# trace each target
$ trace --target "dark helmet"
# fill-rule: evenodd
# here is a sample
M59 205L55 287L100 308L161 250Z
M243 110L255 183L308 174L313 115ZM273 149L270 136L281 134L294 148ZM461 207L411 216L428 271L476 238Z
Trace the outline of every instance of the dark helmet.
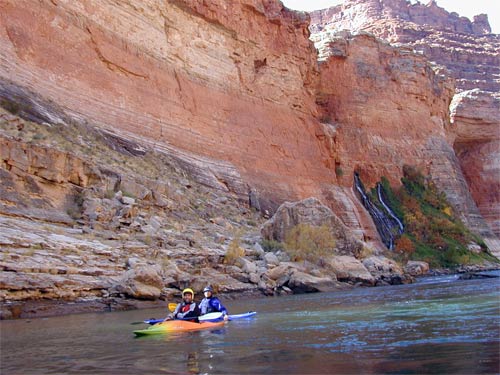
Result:
M205 292L209 292L213 293L213 288L210 286L208 286L203 289L204 294Z

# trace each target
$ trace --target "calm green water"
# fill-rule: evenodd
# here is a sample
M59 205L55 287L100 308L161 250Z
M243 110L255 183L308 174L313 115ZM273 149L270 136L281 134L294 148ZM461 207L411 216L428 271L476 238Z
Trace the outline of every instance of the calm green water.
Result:
M75 315L55 318L0 322L1 332L1 374L278 374L498 374L500 370L500 279L459 281L452 277L430 279L413 285L353 289L347 292L325 293L242 301L229 301L225 304L233 314L255 309L259 313L254 319L230 322L218 331L201 331L183 334L135 338L131 331L146 326L129 323L166 314L161 310L145 310L126 312Z

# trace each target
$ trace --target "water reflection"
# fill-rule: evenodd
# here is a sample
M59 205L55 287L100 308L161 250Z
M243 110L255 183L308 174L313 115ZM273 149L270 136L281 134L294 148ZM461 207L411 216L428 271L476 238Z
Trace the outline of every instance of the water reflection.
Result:
M198 353L196 352L190 352L188 353L187 354L187 361L186 359L187 365L187 372L190 374L198 374L200 373L200 369L198 357Z

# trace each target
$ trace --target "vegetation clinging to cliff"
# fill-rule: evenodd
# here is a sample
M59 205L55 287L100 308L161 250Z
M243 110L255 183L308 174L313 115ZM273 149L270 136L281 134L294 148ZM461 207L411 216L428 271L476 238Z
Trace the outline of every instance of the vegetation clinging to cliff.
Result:
M292 260L296 261L305 260L321 265L323 258L332 252L335 247L335 239L328 226L325 225L317 226L301 223L289 229L285 239L285 250L290 256Z
M404 166L403 171L402 185L396 191L391 188L387 179L383 177L381 182L384 193L397 216L404 222L405 228L404 234L397 239L395 249L399 256L405 260L424 260L434 267L453 267L458 265L479 263L486 258L493 260L486 252L486 247L483 241L466 227L457 216L448 202L444 193L438 191L434 183L413 166ZM476 244L478 252L472 252L467 246ZM376 194L372 194L372 198L377 201Z

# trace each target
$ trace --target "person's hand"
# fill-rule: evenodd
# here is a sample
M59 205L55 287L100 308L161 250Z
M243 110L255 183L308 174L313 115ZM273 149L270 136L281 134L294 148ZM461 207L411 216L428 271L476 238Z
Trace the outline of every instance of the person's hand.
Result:
M227 314L223 314L225 315L223 317L224 321L228 321L229 318Z

